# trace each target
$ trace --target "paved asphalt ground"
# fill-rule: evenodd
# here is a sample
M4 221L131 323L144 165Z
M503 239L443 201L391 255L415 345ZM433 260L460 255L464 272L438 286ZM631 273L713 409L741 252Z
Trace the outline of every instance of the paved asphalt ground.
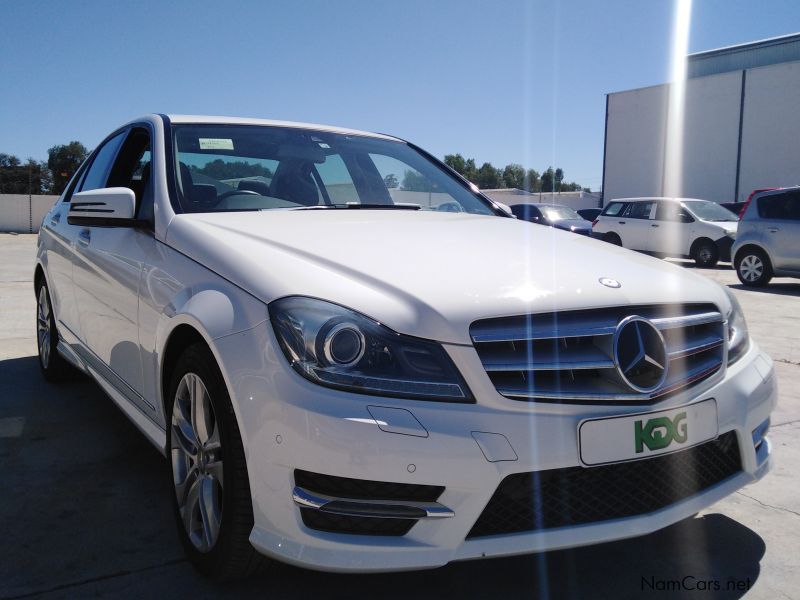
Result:
M56 387L44 382L38 370L34 332L35 300L31 286L36 236L0 234L0 598L133 597L390 598L626 598L644 593L654 598L800 598L800 285L800 281L780 279L764 291L743 290L729 267L701 272L732 288L744 307L752 335L775 359L781 395L770 435L774 449L774 470L763 480L722 501L695 518L646 537L585 548L524 557L454 564L433 571L385 575L335 575L279 566L266 575L233 585L216 586L199 577L184 560L169 507L170 488L166 463L94 383L84 380ZM698 590L664 591L670 580L681 580ZM731 578L750 591L725 590ZM716 582L721 591L701 591Z

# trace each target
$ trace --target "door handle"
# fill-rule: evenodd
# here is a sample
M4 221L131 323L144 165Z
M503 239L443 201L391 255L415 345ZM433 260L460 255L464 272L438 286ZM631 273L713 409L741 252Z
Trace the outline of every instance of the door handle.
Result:
M623 221L619 221L618 223L622 225L623 225L627 222Z
M77 241L80 245L84 246L88 246L91 240L91 232L87 229L83 229L78 233Z
M777 227L769 227L768 230L773 233L775 233L779 231L779 228Z
M657 227L655 228L659 227L659 224L654 224L656 223L652 224L651 223L651 227Z

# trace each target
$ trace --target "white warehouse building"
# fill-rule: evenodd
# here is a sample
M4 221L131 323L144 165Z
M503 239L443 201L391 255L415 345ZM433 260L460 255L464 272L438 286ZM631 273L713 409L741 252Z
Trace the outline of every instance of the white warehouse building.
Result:
M604 204L615 198L675 195L725 202L744 201L754 189L800 184L800 33L688 55L681 147L675 171L667 170L667 125L670 118L670 91L677 84L666 84L608 94L606 102L606 128L603 177ZM682 175L675 181L666 181L674 171Z

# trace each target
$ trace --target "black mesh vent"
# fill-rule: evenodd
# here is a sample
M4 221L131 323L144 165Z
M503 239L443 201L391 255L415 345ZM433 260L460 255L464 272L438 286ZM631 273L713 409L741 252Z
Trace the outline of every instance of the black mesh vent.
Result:
M413 519L396 519L356 517L339 515L308 509L301 509L301 514L304 524L311 529L328 532L367 535L401 536L406 534L417 521Z
M326 475L300 470L294 470L295 484L309 491L333 497L366 500L386 500L428 502L435 502L446 488L441 486L409 484L348 478ZM301 514L304 524L311 529L337 533L398 536L405 535L418 520L406 519L343 516L317 510L301 508Z
M714 440L680 452L631 462L590 468L578 467L509 475L501 483L467 537L472 538L577 525L627 517L652 512L692 496L738 473L742 467L736 433L729 432Z

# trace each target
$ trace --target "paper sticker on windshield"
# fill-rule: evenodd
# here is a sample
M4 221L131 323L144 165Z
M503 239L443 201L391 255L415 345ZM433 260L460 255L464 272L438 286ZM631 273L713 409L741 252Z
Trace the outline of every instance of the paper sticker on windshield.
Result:
M199 145L201 150L234 150L233 139L214 138L199 138Z

